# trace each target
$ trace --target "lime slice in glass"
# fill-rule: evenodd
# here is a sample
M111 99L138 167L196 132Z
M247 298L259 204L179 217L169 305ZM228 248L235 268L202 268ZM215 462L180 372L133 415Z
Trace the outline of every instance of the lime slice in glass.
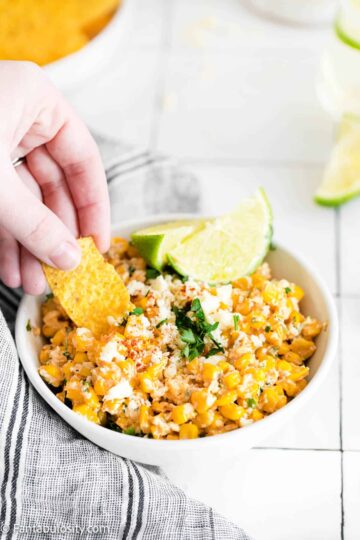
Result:
M162 224L140 230L132 234L131 238L132 242L139 250L141 254L151 266L160 271L168 262L167 257L167 253L172 250L187 237L196 231L203 227L203 220L194 220L192 221L181 221Z
M168 257L170 263L178 273L209 283L222 283L230 281L251 273L260 265L267 253L272 239L272 215L271 208L264 190L259 189L253 198L244 199L232 213L206 223L203 229L193 234L169 252Z
M360 195L360 118L354 115L346 114L343 118L340 126L337 143L334 148L329 162L325 170L323 181L315 195L315 201L321 205L332 206L338 206L356 196Z

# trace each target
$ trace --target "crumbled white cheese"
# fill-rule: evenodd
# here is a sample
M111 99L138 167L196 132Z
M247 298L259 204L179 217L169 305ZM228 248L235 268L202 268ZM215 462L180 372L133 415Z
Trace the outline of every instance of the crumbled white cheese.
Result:
M80 337L85 336L89 336L90 338L90 332L87 328L83 328L81 327L76 329L76 335Z
M114 359L119 360L125 360L125 356L119 351L118 347L119 343L115 340L111 340L103 346L100 355L99 359L105 362L110 362Z
M124 399L130 397L133 393L133 389L129 382L125 379L122 380L122 381L111 388L104 397L104 401L115 399Z
M149 289L145 284L140 281L135 280L131 280L127 285L127 288L129 293L131 296L135 296L140 295L145 296Z
M216 296L213 295L207 291L204 291L200 299L202 307L204 312L207 317L211 316L211 314L218 310L220 305L220 299Z
M219 321L219 325L222 330L232 328L234 328L234 318L232 313L228 311L224 310L219 310L217 314L213 317L218 323Z
M253 335L252 334L250 338L255 348L260 348L262 346L263 342L260 336Z
M151 280L151 285L152 289L160 293L162 293L169 290L169 285L162 275L158 275L155 279Z
M221 302L225 304L230 307L232 306L232 286L233 285L229 284L227 285L219 286L217 289L217 295Z

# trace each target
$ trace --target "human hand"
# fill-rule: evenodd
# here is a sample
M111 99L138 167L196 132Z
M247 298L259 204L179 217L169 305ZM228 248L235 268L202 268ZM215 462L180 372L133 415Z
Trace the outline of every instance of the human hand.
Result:
M65 270L73 268L80 262L81 254L76 241L77 236L92 236L100 251L105 251L109 248L110 230L110 212L106 180L98 149L88 130L57 90L47 79L43 71L34 64L23 62L0 61L0 273L0 278L9 287L23 286L25 293L40 294L44 290L46 283L39 260ZM26 155L26 163L14 169L12 160Z

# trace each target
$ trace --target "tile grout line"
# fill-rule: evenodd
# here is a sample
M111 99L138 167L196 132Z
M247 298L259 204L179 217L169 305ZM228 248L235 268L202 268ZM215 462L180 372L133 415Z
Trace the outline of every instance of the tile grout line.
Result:
M345 524L344 493L344 462L343 439L343 427L342 423L343 411L342 380L342 354L341 333L340 331L338 351L339 359L339 429L340 451L340 465L341 483L340 490L341 512L341 540L344 540ZM335 259L336 277L336 290L338 299L338 309L339 325L341 329L342 317L342 309L341 294L342 290L341 279L341 208L335 208L335 231L336 253Z

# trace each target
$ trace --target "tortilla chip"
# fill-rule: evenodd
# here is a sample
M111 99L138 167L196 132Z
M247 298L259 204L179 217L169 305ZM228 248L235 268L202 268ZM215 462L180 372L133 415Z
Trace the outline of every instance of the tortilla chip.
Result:
M121 3L120 0L63 0L59 3L59 0L0 0L0 59L23 60L30 60L42 65L47 64L75 52L83 47L109 22Z
M91 237L85 237L78 240L82 253L81 263L76 269L68 271L59 270L45 264L42 265L51 289L72 321L79 327L85 327L90 329L96 337L108 331L110 325L107 318L110 316L120 320L131 309L130 298L127 288L113 266L106 262L96 247Z

